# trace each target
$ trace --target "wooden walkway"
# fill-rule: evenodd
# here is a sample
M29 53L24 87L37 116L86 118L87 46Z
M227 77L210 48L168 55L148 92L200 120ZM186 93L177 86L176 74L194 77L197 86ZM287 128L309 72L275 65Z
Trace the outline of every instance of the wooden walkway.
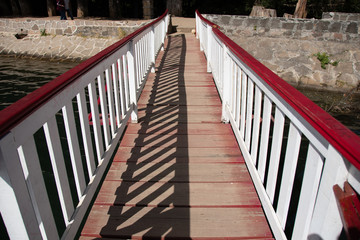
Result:
M82 231L80 239L108 238L127 239L153 238L204 239L272 239L272 234L268 225L258 198L230 125L221 123L221 103L211 75L206 72L206 60L199 48L199 41L191 34L179 34L168 37L164 52L161 52L157 60L157 72L150 75L139 101L139 124L129 124L116 155Z

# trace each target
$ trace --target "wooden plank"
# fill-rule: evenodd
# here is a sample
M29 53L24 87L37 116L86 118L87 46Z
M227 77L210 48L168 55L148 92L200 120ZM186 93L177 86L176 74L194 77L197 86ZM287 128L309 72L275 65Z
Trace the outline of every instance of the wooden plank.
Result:
M153 134L157 135L164 134L173 134L194 135L233 135L232 131L231 126L226 124L212 123L172 123L151 125L146 123L142 124L129 124L126 133L129 134Z
M204 135L193 135L189 138L188 136L184 135L159 135L151 136L143 134L126 134L123 138L120 144L120 147L128 147L139 146L162 147L202 147L206 148L217 147L230 147L238 148L237 143L233 135L215 135L211 137Z
M251 179L245 164L219 163L206 164L202 163L194 163L190 164L186 163L178 163L176 159L171 157L163 162L144 162L140 163L132 162L125 164L121 162L113 162L105 179L109 181L121 180L132 181L149 181L156 182L154 181L171 182L204 182L208 183L213 182L251 182Z
M233 148L178 148L148 147L122 147L118 149L118 150L114 158L114 162L139 162L137 163L146 162L154 162L152 163L163 161L169 158L176 158L176 161L180 163L182 162L197 163L243 163L244 161L239 149Z
M142 182L112 181L104 181L103 185L97 198L95 204L102 205L116 205L139 206L164 207L261 207L261 205L252 182L240 182L230 183L226 182L210 183L196 183ZM209 193L213 196L209 199Z
M100 237L141 238L139 237L156 238L197 238L205 238L209 239L218 238L256 239L272 238L271 230L267 227L266 218L263 216L261 208L171 208L159 207L155 208L147 207L138 207L94 205L92 212L90 214L88 221L85 225L83 231L83 236Z

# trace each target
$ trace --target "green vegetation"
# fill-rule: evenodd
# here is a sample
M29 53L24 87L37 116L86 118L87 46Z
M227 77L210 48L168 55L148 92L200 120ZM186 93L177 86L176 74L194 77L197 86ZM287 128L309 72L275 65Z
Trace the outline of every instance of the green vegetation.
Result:
M49 35L46 31L46 29L41 29L40 31L40 35L43 36L48 36Z
M320 62L321 63L321 67L324 69L326 69L326 65L330 64L334 66L337 66L339 62L340 61L336 61L330 60L329 55L325 52L321 53L319 52L315 54L314 54Z

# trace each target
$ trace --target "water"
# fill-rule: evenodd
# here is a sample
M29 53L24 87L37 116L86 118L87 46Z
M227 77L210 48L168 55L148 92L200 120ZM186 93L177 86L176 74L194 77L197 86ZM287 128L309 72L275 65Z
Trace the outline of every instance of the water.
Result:
M55 62L30 59L24 59L0 56L0 110L1 110L35 90L63 73L79 64L75 62Z
M344 93L315 90L300 88L298 90L315 103L326 111L336 119L346 126L355 133L360 136L360 93L354 89L352 91L348 91Z

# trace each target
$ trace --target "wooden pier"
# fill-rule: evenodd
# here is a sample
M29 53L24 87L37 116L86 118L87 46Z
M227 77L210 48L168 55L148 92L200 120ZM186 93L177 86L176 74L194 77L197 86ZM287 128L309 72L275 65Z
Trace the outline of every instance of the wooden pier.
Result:
M140 239L144 238L159 239L169 238L186 239L272 239L273 237L258 197L230 125L221 123L221 102L211 74L206 72L206 59L200 49L199 42L192 33L168 35L164 51L160 52L156 62L156 73L151 73L148 79L138 102L138 123L129 123L120 145L81 233L80 239L108 238L127 239Z

